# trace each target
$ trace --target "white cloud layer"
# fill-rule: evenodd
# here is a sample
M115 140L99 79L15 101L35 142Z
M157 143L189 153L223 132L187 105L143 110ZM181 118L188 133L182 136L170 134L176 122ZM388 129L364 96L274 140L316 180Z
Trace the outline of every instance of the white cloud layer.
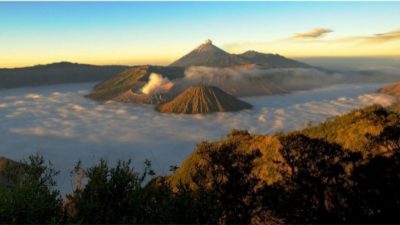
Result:
M393 101L392 97L373 93L382 85L343 85L310 91L304 91L285 95L273 96L248 97L243 99L253 105L255 109L242 111L237 113L220 113L208 115L176 115L160 114L148 106L125 105L121 103L111 103L101 104L82 97L94 84L90 83L4 90L0 90L0 155L19 160L37 152L53 162L56 167L62 171L57 181L64 192L71 190L72 182L69 173L76 161L82 160L84 166L91 165L103 157L114 163L117 159L132 159L139 170L144 159L150 159L153 163L154 168L159 174L167 173L170 165L179 165L192 151L196 143L205 140L212 140L223 138L231 129L238 128L260 133L271 133L304 127L310 121L316 123L328 117L343 114L353 109L376 103L387 105Z

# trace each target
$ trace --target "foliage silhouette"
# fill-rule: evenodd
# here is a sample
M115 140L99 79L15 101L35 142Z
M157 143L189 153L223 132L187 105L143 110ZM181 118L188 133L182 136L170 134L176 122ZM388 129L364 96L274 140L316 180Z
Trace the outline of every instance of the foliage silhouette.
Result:
M7 178L8 182L7 187L0 187L0 223L21 224L56 223L61 222L63 216L62 201L59 191L55 189L56 184L53 178L59 173L52 167L51 163L47 164L41 156L37 155L31 155L29 159L20 163L13 163L8 165L2 173Z

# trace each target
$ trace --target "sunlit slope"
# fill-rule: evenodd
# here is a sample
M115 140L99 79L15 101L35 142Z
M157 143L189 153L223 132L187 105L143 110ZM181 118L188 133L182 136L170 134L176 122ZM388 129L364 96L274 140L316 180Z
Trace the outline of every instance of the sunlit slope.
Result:
M400 97L400 83L394 83L389 85L388 85L380 89L379 92L380 93L391 95L396 97Z
M236 151L252 151L258 149L262 154L262 156L253 172L260 178L269 184L278 181L281 177L280 171L282 171L282 156L280 152L282 145L280 141L281 137L292 134L302 134L311 138L338 144L349 151L358 152L365 156L369 154L386 154L388 150L381 146L377 141L373 142L373 137L376 137L383 133L385 129L400 128L400 114L388 110L378 105L373 105L363 109L355 110L345 115L332 118L316 126L297 131L290 132L273 135L249 134L243 131L239 132L233 132L224 139L210 143L216 146L228 143L238 143ZM194 165L201 160L198 154L199 145L193 152L181 165L181 167L169 178L175 186L180 182L191 184L191 175L196 169Z
M257 165L254 172L256 174L269 184L279 180L281 177L279 173L279 165L273 162L282 160L279 150L281 147L278 136L256 135L251 135L243 131L234 131L224 139L210 143L216 146L220 146L225 144L234 143L238 144L235 150L240 151L252 151L258 149L262 153L262 157L256 162ZM196 169L195 165L198 163L204 163L198 153L200 146L205 143L200 143L189 157L184 161L176 172L172 175L169 178L173 185L177 185L180 183L192 185L191 180L191 176Z
M117 76L111 79L102 82L95 86L94 91L87 96L91 98L97 100L109 100L131 89L138 89L144 86L148 81L151 73L158 73L163 75L171 80L178 78L184 77L184 72L183 68L177 67L173 67L153 66L145 65L143 66L135 66L127 69L123 71Z
M394 84L390 84L378 90L379 93L386 94L393 96L398 98L396 103L393 104L389 107L388 108L393 111L400 113L400 83L392 83Z
M322 138L332 143L336 143L347 149L354 151L364 151L370 143L370 138L366 135L378 136L386 126L400 126L400 122L399 115L384 108L377 106L372 106L361 110L357 110L343 116L330 119L314 127L308 128L300 132L312 138Z

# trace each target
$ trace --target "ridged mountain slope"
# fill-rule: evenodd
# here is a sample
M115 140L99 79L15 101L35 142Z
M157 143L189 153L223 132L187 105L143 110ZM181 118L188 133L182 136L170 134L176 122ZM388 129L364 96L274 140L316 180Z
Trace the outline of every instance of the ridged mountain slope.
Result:
M223 112L232 111L238 111L243 109L247 109L251 108L251 105L236 98L228 94L220 89L216 87L208 86L191 86L185 90L172 100L164 104L157 106L157 110L164 113L194 114L201 113Z

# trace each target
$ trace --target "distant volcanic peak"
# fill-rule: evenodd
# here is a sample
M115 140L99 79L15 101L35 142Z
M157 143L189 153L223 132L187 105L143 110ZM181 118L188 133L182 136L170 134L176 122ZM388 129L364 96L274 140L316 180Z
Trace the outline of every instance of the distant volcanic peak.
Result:
M206 40L206 42L202 44L187 54L170 65L171 66L177 66L186 67L197 66L220 67L226 67L238 65L247 63L246 61L236 55L230 54L214 45L213 45L211 40Z
M267 53L261 53L257 51L253 50L249 50L241 54L238 55L245 57L252 57L261 55L268 56L280 56L279 54Z
M212 44L212 41L209 39L207 39L204 43L200 45L192 51L195 52L206 52L217 53L230 54Z
M251 55L258 54L260 53L254 50L247 50L247 51L241 54L242 55Z
M238 55L238 57L240 57L246 60L256 64L267 65L273 68L310 68L311 66L301 62L287 58L278 54L270 54L262 53L255 51L251 50Z
M247 51L241 54L238 55L245 58L249 58L264 57L277 57L286 58L278 54L268 53L264 53L258 52L254 50L250 50L248 51Z
M171 66L178 66L187 68L193 66L220 67L229 67L238 66L246 64L256 64L266 66L269 68L312 68L309 65L293 60L284 57L278 54L267 54L258 52L253 50L247 51L241 54L231 54L221 49L214 45L211 40L206 40L205 42L193 50L170 65Z
M167 113L192 114L233 111L238 111L243 109L247 109L251 108L251 105L236 98L228 94L220 89L216 87L210 86L191 86L185 90L171 101L164 104L159 105L157 108L160 112Z

